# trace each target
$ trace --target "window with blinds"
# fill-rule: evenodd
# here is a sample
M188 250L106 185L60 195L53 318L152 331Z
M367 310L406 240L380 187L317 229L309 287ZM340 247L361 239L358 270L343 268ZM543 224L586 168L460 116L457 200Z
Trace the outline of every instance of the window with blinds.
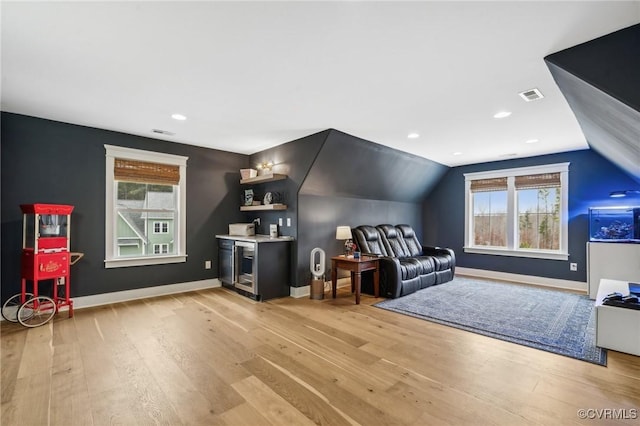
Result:
M106 263L107 267L170 263L187 260L184 246L186 198L185 191L186 157L177 156L105 145L107 152L107 186Z
M531 175L515 176L515 186L517 201L517 237L518 247L522 249L558 250L560 245L560 190L561 184L560 173L545 173Z
M501 254L558 259L567 258L568 234L567 218L568 202L568 163L465 174L466 189L465 204L466 219L465 230L465 251L483 253Z

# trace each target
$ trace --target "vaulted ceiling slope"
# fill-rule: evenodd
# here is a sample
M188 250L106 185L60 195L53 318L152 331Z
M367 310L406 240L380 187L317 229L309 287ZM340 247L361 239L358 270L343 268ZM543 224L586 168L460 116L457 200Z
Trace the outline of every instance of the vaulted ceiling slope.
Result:
M566 98L580 125L590 147L632 175L640 183L640 23L596 39L547 56L545 60L557 84Z
M329 196L417 203L423 200L447 171L448 167L433 161L359 138L331 128L299 192L302 195Z

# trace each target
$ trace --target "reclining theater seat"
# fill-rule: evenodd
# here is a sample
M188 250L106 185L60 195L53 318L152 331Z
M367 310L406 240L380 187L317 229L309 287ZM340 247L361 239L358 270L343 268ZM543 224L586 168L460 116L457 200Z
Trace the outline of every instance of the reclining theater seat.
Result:
M434 271L435 267L432 259L428 257L423 257L419 258L412 255L396 226L385 224L376 227L380 233L387 252L392 256L398 258L401 268L402 289L399 296L412 293L418 290L429 286L435 284L436 278ZM417 282L409 281L415 277L419 278Z
M383 244L377 229L375 227L367 225L362 225L352 230L352 235L356 244L362 253L376 254L382 256L387 256L387 252Z
M455 254L452 249L444 248L422 246L416 236L414 231L410 225L397 225L396 227L403 239L411 256L419 259L423 259L427 258L432 260L434 264L436 277L435 284L443 283L453 279L455 270Z
M394 226L386 224L375 227L368 225L362 225L352 229L353 237L360 251L364 254L375 254L379 256L380 278L380 294L385 297L397 298L414 292L432 285L448 281L453 278L453 270L455 263L453 250L421 246L412 228L407 225ZM366 272L362 274L363 288L369 287L373 275Z

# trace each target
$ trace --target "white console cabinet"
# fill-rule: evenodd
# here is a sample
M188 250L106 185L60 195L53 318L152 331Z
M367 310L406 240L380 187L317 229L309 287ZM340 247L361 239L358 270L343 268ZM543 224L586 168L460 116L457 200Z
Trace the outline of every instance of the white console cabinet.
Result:
M598 287L601 279L605 279L629 281L640 282L640 244L626 243L611 243L587 242L587 260L588 270L587 279L590 299L596 299L598 292Z
M640 310L628 308L603 305L602 303L607 294L615 292L619 292L625 295L629 295L629 286L627 281L622 281L603 279L599 285L599 289L595 304L596 310L596 346L606 348L635 355L640 356Z

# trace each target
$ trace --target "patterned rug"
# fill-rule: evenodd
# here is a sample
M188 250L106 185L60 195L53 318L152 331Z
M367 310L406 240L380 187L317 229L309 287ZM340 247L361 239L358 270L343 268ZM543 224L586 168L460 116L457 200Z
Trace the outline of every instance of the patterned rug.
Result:
M581 295L520 285L501 283L485 280L460 277L455 277L453 281L424 289L406 296L377 303L377 307L488 336L601 365L606 365L606 350L596 347L595 342L595 313L594 302L585 295Z

